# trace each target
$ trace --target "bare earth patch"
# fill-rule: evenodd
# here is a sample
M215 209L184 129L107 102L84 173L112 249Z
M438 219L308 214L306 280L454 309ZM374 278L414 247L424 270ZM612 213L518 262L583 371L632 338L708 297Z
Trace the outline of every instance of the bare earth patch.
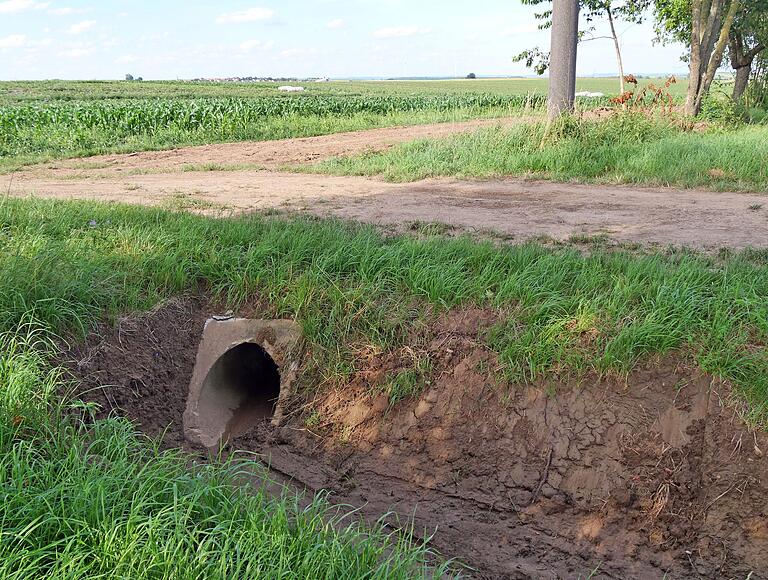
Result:
M183 209L225 208L236 211L277 209L312 213L316 215L351 219L385 226L400 226L414 221L446 223L460 231L491 231L520 241L543 235L562 241L574 236L602 235L619 242L684 245L703 249L762 247L768 246L768 212L749 210L765 202L765 195L753 194L562 184L512 179L485 181L428 180L409 184L395 184L359 177L343 177L250 171L224 171L139 175L125 178L58 180L16 177L11 193L62 199L90 199L175 207L179 200L184 201Z
M219 144L168 151L112 155L39 165L0 179L0 188L17 196L37 196L64 199L90 199L154 205L212 213L225 208L234 212L275 208L343 218L396 227L416 221L448 223L459 231L489 231L520 241L544 235L562 241L574 236L602 236L618 242L687 246L706 249L757 247L768 246L768 211L754 211L765 203L765 193L744 194L622 186L574 185L516 179L473 181L434 179L405 184L388 183L375 179L278 172L286 164L310 164L332 156L356 154L419 138L443 136L488 125L524 123L523 117L395 128L271 142Z
M366 517L375 519L388 512L392 528L414 516L416 534L435 532L434 546L471 566L470 576L481 578L586 578L594 571L603 578L729 578L764 577L768 572L767 504L768 436L748 430L728 403L728 387L673 359L654 361L630 374L626 382L589 376L578 384L560 383L532 386L508 385L493 375L497 363L480 338L484 328L496 321L493 311L462 309L446 313L426 327L424 345L434 364L431 382L421 394L392 406L378 389L385 377L402 367L398 353L370 353L346 385L310 399L297 396L280 428L265 423L232 443L230 447L258 453L277 475L306 490L330 489L333 501L360 507ZM127 415L153 436L164 432L167 446L184 446L181 421L196 349L205 319L218 311L204 299L173 302L149 314L124 319L64 355L75 375L83 381L84 397L100 402L104 411Z

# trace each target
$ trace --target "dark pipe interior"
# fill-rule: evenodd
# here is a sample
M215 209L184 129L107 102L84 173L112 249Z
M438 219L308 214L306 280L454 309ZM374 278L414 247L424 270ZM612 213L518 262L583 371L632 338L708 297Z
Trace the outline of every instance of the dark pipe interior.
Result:
M211 369L206 381L213 390L221 395L220 400L231 407L232 415L226 427L226 435L231 438L241 435L248 431L261 419L270 418L274 413L280 391L280 374L276 363L262 347L253 343L243 343L229 350L221 356Z

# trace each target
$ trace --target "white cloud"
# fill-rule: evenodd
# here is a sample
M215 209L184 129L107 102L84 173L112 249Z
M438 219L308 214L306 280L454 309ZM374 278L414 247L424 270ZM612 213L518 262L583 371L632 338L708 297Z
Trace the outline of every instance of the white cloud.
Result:
M38 10L46 8L50 3L39 3L32 0L7 0L0 3L0 13L16 13L31 10Z
M261 7L254 7L240 11L221 14L215 21L220 24L260 21L266 21L272 19L276 13L272 9Z
M241 52L250 52L254 50L267 50L271 49L274 45L274 41L269 41L265 42L260 40L251 39L243 42L239 45Z
M60 16L87 13L89 9L84 8L63 7L59 8L53 8L48 10L48 14Z
M432 30L431 28L412 26L403 26L401 27L392 27L379 29L373 33L373 37L382 39L404 37L429 34Z
M87 20L74 24L68 28L67 33L74 35L80 34L89 30L96 25L96 20Z
M134 56L129 54L130 55L125 55L118 57L115 61L116 64L129 64L137 62L138 59Z
M38 40L33 40L22 34L14 34L1 38L0 39L0 49L19 48L25 48L28 53L35 52L41 48L51 46L54 41L50 38L45 38Z
M20 48L28 45L27 36L22 34L13 34L0 39L0 48Z
M332 29L339 29L344 27L345 23L346 22L342 19L336 19L329 21L327 24L327 28Z

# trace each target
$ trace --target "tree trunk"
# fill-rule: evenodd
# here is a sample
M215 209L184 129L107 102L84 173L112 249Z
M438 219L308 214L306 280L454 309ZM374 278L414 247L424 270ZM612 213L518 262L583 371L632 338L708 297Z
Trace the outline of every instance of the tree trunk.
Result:
M698 93L701 76L701 44L703 39L702 4L702 0L692 0L692 24L691 47L689 63L689 84L687 94L685 109L686 114L692 116L696 114L695 106L696 96Z
M736 73L732 98L735 102L740 102L742 99L748 85L752 70L752 61L747 65L742 66L736 69Z
M554 0L552 11L551 49L550 62L550 80L548 109L549 119L555 119L564 113L573 111L575 99L576 66L578 31L579 0Z
M625 76L621 49L618 37L616 31L611 7L610 4L606 7L606 11L615 47L619 70L620 90L622 96L625 92Z
M732 98L734 102L740 102L745 94L752 73L754 60L767 47L759 43L747 51L747 44L741 33L732 34L729 44L730 59L732 68L736 71Z
M711 57L714 49L715 40L721 28L722 20L722 9L726 0L711 0L703 2L702 15L703 34L701 42L701 60L702 64L705 68Z
M729 9L721 24L721 18L720 11L723 5L723 0L693 0L692 7L692 33L689 86L685 110L688 115L695 116L700 112L703 99L708 92L714 79L717 70L721 63L735 17L741 6L741 0L731 0ZM706 29L704 25L705 17L707 22ZM717 42L713 41L717 35Z
M701 109L702 102L704 97L709 91L716 74L718 68L721 64L732 26L737 13L740 8L741 0L731 0L731 4L728 13L723 21L718 40L711 57L701 84L696 102L696 115Z

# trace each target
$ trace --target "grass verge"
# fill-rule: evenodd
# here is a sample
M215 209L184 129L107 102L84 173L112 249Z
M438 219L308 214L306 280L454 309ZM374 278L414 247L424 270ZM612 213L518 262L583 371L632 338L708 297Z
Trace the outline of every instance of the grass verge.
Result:
M190 470L183 454L161 451L124 420L80 421L57 402L63 377L46 363L55 333L84 332L101 316L150 307L163 298L203 288L231 302L262 303L265 315L296 317L303 327L309 347L308 373L322 381L338 381L351 369L361 345L397 348L429 308L440 310L468 302L511 313L488 337L511 382L531 380L549 373L626 372L642 357L679 350L705 370L731 381L744 401L751 421L765 423L768 415L768 253L754 251L714 258L683 252L640 255L598 249L586 256L572 249L548 249L534 244L500 247L463 238L449 240L436 236L386 238L372 228L311 219L283 219L254 216L219 220L175 212L83 202L7 199L0 202L0 382L0 573L5 578L72 577L231 578L235 577L396 578L440 576L444 570L427 567L430 554L426 546L339 518L320 497L304 508L293 495L275 498L240 483L253 467L239 462ZM393 376L387 391L392 402L418 391L429 361L423 361L412 373Z
M571 119L559 121L548 134L544 123L508 128L491 128L438 140L422 140L397 146L385 152L330 160L306 170L343 175L381 175L392 181L410 181L439 176L482 178L505 176L525 176L563 181L577 181L685 187L703 187L716 190L753 191L768 191L768 126L742 126L727 129L713 128L698 132L683 130L667 121L651 120L637 114L623 114L604 121Z
M0 207L0 277L0 330L15 328L30 314L53 331L85 330L96 316L152 307L159 299L203 287L232 303L253 302L263 303L264 315L294 317L302 324L316 368L324 380L336 382L355 366L355 352L370 346L386 350L398 348L430 307L446 308L465 303L475 303L512 313L490 338L510 381L533 381L548 373L627 372L643 357L679 349L696 360L703 370L731 380L748 403L754 421L768 418L768 253L754 250L719 258L682 251L644 255L598 248L586 255L570 248L548 249L535 244L501 247L464 237L448 240L438 236L385 238L373 228L307 218L289 220L258 216L216 219L154 209L93 203L7 199Z

